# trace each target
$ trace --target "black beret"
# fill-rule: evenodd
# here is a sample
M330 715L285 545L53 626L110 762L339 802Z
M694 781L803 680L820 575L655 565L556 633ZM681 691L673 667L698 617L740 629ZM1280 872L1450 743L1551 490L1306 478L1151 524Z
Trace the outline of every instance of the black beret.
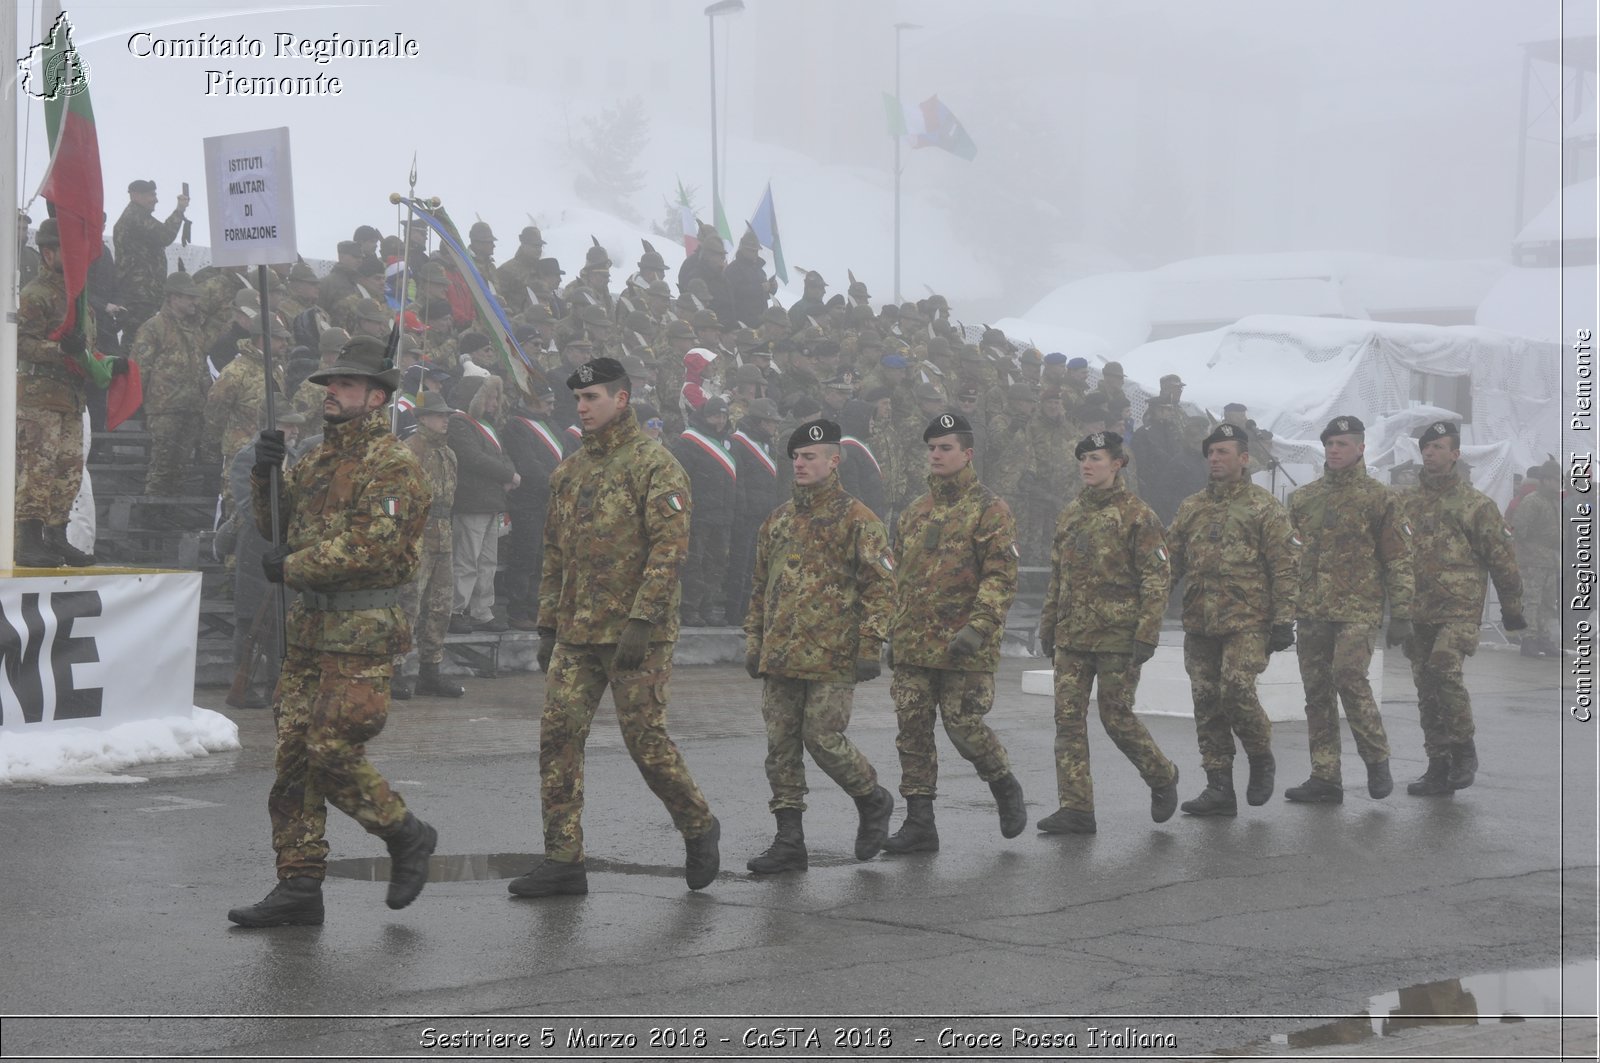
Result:
M842 432L838 423L825 419L816 419L800 425L791 435L787 444L787 455L792 459L799 448L817 444L840 444Z
M1074 452L1075 458L1081 460L1085 454L1091 451L1101 449L1107 449L1120 446L1122 442L1121 434L1114 432L1106 431L1093 433L1083 438L1076 446Z
M1365 426L1359 418L1347 415L1333 418L1323 430L1320 435L1320 441L1325 444L1331 436L1343 434L1364 434Z
M607 383L621 379L626 375L623 366L618 360L607 357L591 359L580 366L566 379L566 385L569 389L576 390L596 384Z
M153 193L157 191L155 181L144 179L137 179L130 182L127 189L130 194L137 193Z
M1418 441L1420 446L1441 438L1453 438L1459 445L1460 435L1459 426L1450 422L1440 421L1429 424L1420 435Z
M1241 450L1248 451L1249 446L1248 435L1245 429L1228 422L1222 422L1201 442L1202 457L1207 456L1211 445L1223 441L1232 441L1238 443Z
M923 439L926 443L936 437L957 433L972 433L972 428L969 421L959 413L946 412L939 415L932 420L926 428L923 434Z

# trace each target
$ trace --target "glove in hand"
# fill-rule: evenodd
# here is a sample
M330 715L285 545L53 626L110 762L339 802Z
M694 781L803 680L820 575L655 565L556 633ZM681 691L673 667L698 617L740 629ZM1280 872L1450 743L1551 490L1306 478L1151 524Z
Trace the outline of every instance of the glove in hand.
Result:
M255 466L262 471L264 477L267 469L281 467L287 455L287 446L284 431L277 429L271 429L260 432L255 445Z
M630 618L620 639L612 663L614 668L620 671L632 671L639 668L648 652L652 624L646 619Z
M1507 632L1527 629L1527 622L1522 612L1513 612L1502 609L1501 613L1502 619L1502 625Z
M1155 644L1140 641L1136 642L1133 654L1135 664L1141 665L1151 659L1155 654L1157 647Z
M536 661L541 673L548 673L550 663L556 643L556 632L552 629L541 627L538 631L539 637L539 645L536 655Z
M1391 647L1398 645L1411 639L1414 633L1412 621L1408 619L1391 618L1387 630L1385 640L1386 646Z
M64 353L73 356L81 356L87 351L87 344L81 332L73 331L61 337L57 344Z
M760 655L756 652L746 653L745 662L745 668L750 678L755 679L761 679L760 664Z
M855 681L859 683L874 679L881 675L881 666L877 657L870 658L859 658L855 664Z
M1268 654L1289 649L1295 644L1294 627L1292 623L1278 623L1271 625L1266 648Z
M948 652L954 657L965 657L977 652L982 647L984 639L981 633L969 623L957 632L948 645Z
M269 582L279 584L283 583L285 578L284 571L285 560L293 551L286 545L280 545L268 550L262 557L261 564L266 577Z

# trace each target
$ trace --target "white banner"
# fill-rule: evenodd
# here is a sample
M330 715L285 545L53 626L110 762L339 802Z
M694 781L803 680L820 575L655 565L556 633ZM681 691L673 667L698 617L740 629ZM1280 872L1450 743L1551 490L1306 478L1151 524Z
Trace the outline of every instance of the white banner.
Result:
M33 731L60 726L111 727L134 720L190 714L193 702L201 579L199 573L108 569L102 574L0 579L0 730Z
M270 129L204 138L204 148L211 244L211 264L224 267L263 265L296 261L296 247L289 134L287 126Z

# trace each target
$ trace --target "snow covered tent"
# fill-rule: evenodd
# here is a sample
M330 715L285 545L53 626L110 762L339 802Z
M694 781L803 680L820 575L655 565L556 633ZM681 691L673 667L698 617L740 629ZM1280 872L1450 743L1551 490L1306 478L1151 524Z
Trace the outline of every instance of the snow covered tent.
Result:
M1503 506L1511 499L1514 475L1560 450L1560 346L1472 326L1432 326L1326 318L1254 316L1214 331L1146 344L1122 357L1137 420L1163 374L1178 373L1185 382L1184 405L1218 417L1227 402L1244 402L1257 424L1273 433L1272 455L1314 476L1321 463L1320 431L1333 416L1352 413L1367 423L1367 465L1383 468L1418 458L1414 436L1428 421L1447 418L1462 421L1463 456L1473 467L1473 483Z

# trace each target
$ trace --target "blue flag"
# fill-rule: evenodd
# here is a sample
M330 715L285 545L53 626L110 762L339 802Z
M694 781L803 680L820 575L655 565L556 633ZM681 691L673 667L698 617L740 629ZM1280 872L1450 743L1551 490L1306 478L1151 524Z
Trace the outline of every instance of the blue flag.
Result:
M782 250L770 183L769 181L762 199L749 223L761 244L773 252L775 272L781 282L788 283L788 274Z

